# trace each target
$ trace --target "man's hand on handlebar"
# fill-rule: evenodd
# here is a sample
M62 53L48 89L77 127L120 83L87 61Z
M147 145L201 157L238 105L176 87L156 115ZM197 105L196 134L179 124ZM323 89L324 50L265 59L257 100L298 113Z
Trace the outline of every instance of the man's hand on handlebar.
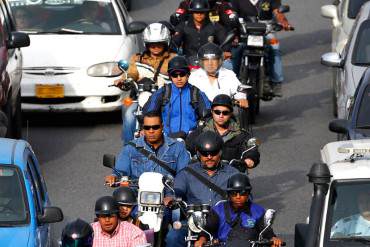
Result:
M275 247L281 247L283 243L283 242L280 238L274 237L270 240L273 241L272 245L270 246Z
M207 241L208 240L204 237L202 236L195 242L194 243L194 247L202 247Z
M236 100L236 101L239 106L239 107L244 108L248 108L249 106L248 100L246 99L240 99Z
M123 84L124 84L126 79L121 77L121 78L118 79L114 81L114 85L119 88L121 88Z
M109 175L105 177L105 183L110 186L111 186L117 181L117 177L113 175Z
M254 162L252 159L248 158L244 160L245 163L248 169L254 168L255 163Z

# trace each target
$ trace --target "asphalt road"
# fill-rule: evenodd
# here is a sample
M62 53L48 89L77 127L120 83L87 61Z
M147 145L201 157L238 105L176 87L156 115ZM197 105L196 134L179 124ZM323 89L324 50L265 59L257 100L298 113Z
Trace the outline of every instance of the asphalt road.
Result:
M254 130L254 135L262 140L261 153L261 164L251 174L255 199L264 206L278 210L278 214L275 224L275 231L287 241L289 246L293 246L294 232L294 224L305 220L309 212L312 188L308 183L306 175L311 165L319 160L319 150L326 143L335 140L335 135L330 133L327 127L331 116L331 98L330 71L319 64L320 54L330 50L330 22L320 17L320 6L331 2L320 0L311 1L299 0L283 2L291 5L291 13L287 14L290 21L296 28L296 32L280 33L282 47L286 82L283 89L284 97L270 102L264 102ZM103 186L103 177L110 172L101 165L103 153L117 153L120 148L120 113L111 114L34 114L26 116L28 127L24 132L39 158L53 204L61 207L65 215L65 221L56 225L54 231L55 240L66 222L79 217L91 221L94 216L93 208L95 200L101 196L112 192ZM137 20L151 21L160 20L171 13L177 6L179 0L134 0L131 14Z

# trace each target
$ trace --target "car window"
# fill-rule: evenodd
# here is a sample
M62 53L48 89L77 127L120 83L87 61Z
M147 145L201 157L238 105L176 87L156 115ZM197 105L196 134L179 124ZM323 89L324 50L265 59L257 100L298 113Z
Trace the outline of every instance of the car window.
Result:
M42 213L42 206L40 193L38 192L37 185L35 177L35 174L33 173L31 168L29 164L27 164L27 171L30 177L31 187L32 194L35 206L38 215Z
M356 124L356 128L362 128L366 127L370 128L370 85L367 85L362 96L362 97L358 113L357 118Z
M361 25L358 32L356 39L352 57L352 64L360 66L365 66L370 65L370 41L369 43L370 37L370 20L365 20Z
M360 10L361 6L366 2L370 0L349 0L348 11L348 18L353 19L355 19L357 15Z
M29 4L30 1L11 0L10 2L16 25L18 30L34 33L38 33L81 34L121 34L116 13L114 10L111 0L92 0L70 1L52 0L38 1L37 4Z
M20 171L16 168L3 165L0 165L0 227L3 226L16 225L28 223L29 217L24 181Z
M35 181L37 185L37 189L39 190L41 198L43 203L45 203L46 197L46 192L45 183L40 173L36 167L34 162L32 158L30 156L28 159L28 162L31 168L35 178Z
M328 229L330 233L329 236L330 241L337 242L344 242L353 237L370 237L370 219L368 214L370 214L370 180L362 180L364 181L342 182L334 183L331 192L327 217L328 217ZM334 244L329 246L335 246Z

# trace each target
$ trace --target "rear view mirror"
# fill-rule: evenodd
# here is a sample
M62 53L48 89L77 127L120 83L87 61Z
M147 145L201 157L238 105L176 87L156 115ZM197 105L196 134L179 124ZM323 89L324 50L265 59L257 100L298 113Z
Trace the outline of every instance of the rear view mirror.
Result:
M329 130L332 132L340 134L346 134L348 133L348 129L349 121L344 119L338 119L331 121L329 124Z
M272 225L273 221L274 221L275 217L276 210L272 209L267 209L264 216L264 222L265 226L269 226Z
M103 157L103 166L107 167L108 168L114 169L115 167L115 163L116 159L114 155L110 154L104 154Z
M338 53L334 52L328 52L330 53L325 53L321 58L321 64L331 67L333 67L342 68L344 65L344 61L340 56Z
M282 13L286 13L290 12L290 6L288 5L281 5L279 8L279 12Z
M7 41L7 45L6 45L8 49L12 49L16 48L27 47L30 45L30 39L28 35L28 34L21 32L11 32L11 35L9 40Z
M132 22L128 25L127 30L127 34L137 34L143 32L144 30L147 26L148 25L144 22L134 21L136 22Z
M57 207L46 207L45 206L43 215L38 215L38 217L37 218L39 223L42 224L54 223L62 221L64 217L61 209Z
M248 85L247 85L242 84L238 86L237 91L243 93L247 93L250 89L251 91L252 87Z
M258 146L261 144L261 141L258 139L254 137L253 137L249 139L247 143L248 148L249 147Z
M128 61L124 60L120 60L118 63L118 67L119 67L121 71L127 71L129 67L129 65Z
M337 12L337 7L333 5L325 5L321 7L321 15L326 18L334 19L338 19Z
M228 33L225 39L221 45L219 46L222 48L226 45L230 43L231 41L232 43L232 41L236 35L233 31L229 33Z

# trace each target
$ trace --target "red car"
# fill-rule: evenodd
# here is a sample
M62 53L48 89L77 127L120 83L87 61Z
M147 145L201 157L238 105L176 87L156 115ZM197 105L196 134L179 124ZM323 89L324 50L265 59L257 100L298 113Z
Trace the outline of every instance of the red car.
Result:
M21 89L20 84L22 72L22 56L20 48L25 47L30 45L30 39L26 33L18 32L16 30L14 20L12 16L8 2L4 0L0 0L0 79L0 137L21 138L21 129L22 125L21 116L21 102L20 91Z

